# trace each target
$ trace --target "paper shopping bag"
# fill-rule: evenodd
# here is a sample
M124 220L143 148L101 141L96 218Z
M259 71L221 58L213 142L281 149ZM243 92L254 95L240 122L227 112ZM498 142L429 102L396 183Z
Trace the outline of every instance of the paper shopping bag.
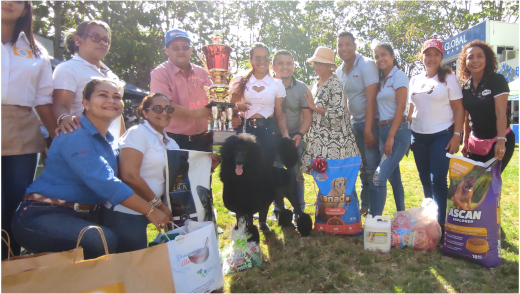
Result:
M193 293L211 292L224 286L224 280L221 268L218 243L214 228L214 222L196 222L188 219L185 226L167 233L180 233L174 240L166 243L170 259L171 269L176 292Z
M71 263L75 257L75 250L56 253L43 253L31 255L26 255L14 257L11 257L12 253L10 250L7 260L2 261L1 268L1 276L3 277L34 269L41 267L64 263ZM80 246L77 250L77 260L79 261L83 260L83 250ZM2 237L2 239L6 245L10 248L10 239L5 230L1 231L7 234L7 240Z
M104 241L107 255L94 259L82 261L76 261L38 268L2 278L2 292L38 292L42 293L59 292L102 292L113 293L136 292L175 292L168 257L168 249L166 244L162 244L146 249L119 254L108 254L108 249ZM98 227L95 227L101 234L102 230ZM88 229L87 227L82 233Z

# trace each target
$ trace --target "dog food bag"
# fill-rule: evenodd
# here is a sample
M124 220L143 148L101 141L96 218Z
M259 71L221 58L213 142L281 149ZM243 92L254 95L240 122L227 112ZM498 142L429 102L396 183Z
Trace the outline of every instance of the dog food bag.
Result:
M501 234L500 217L501 175L501 163L494 158L485 163L478 162L462 157L447 154L450 159L449 171L450 185L448 194L446 224L442 250L443 254L467 259L487 267L495 267L501 264Z
M231 235L231 240L232 240L224 250L221 256L222 269L224 274L228 274L246 270L246 269L258 266L262 263L262 254L259 245L255 242L247 242L248 236L246 231L245 220L241 219L236 230L232 230Z
M421 207L413 207L405 211L399 211L394 213L391 228L391 245L400 248L407 246L412 247L417 250L434 250L439 243L441 236L441 228L437 220L438 212L438 205L430 198L425 198L422 203Z
M332 233L358 236L362 234L362 228L358 197L355 190L355 184L361 164L361 157L357 156L344 159L326 159L326 169L322 170L310 170L319 189L316 205L314 229Z

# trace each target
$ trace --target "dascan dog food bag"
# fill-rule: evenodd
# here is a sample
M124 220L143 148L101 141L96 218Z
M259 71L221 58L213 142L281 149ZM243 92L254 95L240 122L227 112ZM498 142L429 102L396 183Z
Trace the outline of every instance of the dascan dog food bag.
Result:
M501 162L493 159L485 163L477 162L463 157L446 154L451 158L449 168L450 186L448 194L445 233L442 250L443 254L467 259L487 267L495 267L501 264L501 232L500 219L501 173Z
M358 156L344 159L326 159L326 168L324 170L310 170L313 176L319 189L315 215L315 229L338 234L353 235L358 235L362 234L362 227L359 206L359 201L355 189L355 184L361 164L361 158Z

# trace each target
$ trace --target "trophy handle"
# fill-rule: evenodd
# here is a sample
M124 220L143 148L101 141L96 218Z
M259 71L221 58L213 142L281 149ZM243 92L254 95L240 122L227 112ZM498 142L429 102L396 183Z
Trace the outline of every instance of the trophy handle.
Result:
M201 52L198 52L197 55L203 66L208 74L209 74L209 70L207 64L205 55Z

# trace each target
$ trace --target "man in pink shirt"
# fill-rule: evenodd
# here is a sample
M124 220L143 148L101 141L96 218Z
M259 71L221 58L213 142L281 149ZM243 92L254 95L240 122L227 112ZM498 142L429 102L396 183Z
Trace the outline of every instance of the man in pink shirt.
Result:
M212 84L210 77L204 69L194 64L190 63L190 58L192 54L191 40L187 32L179 29L168 30L165 39L165 51L168 56L168 60L157 67L151 72L151 80L150 89L152 93L160 93L165 95L173 102L172 105L175 109L171 122L165 129L168 135L175 140L181 149L212 152L212 134L207 132L208 119L211 118L211 109L206 107L208 100L204 87Z

